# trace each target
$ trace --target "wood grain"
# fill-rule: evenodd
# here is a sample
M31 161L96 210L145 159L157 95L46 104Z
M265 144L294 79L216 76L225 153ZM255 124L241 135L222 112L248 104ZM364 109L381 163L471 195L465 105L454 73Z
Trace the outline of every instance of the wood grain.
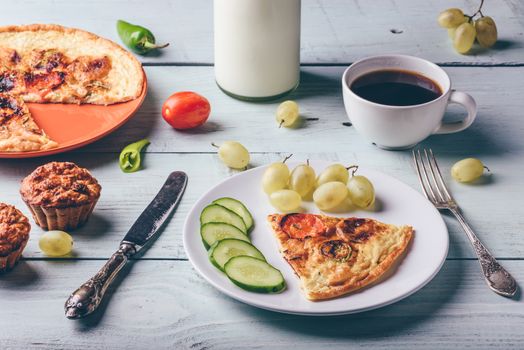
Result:
M341 99L338 79L343 69L339 67L309 67L304 69L302 86L292 97L299 101L305 117L320 117L318 121L306 122L300 129L278 129L273 119L276 104L250 104L234 100L222 94L212 82L212 69L208 67L148 67L148 73L152 88L143 108L129 123L109 137L78 152L43 159L0 161L0 193L4 201L21 205L17 191L18 181L38 165L53 159L70 160L90 168L101 181L104 187L102 198L89 225L75 233L78 257L108 257L128 228L155 193L168 173L175 169L186 170L190 176L190 184L178 212L164 233L145 256L159 258L185 258L181 243L181 232L185 217L192 203L209 188L231 174L218 160L210 143L229 139L238 140L255 152L251 166L263 165L278 159L284 154L294 153L296 158L319 158L351 164L356 163L386 172L418 189L418 184L412 168L409 152L390 152L381 150L366 142L353 128L341 125L346 119ZM470 129L459 134L434 136L423 144L435 150L444 169L449 169L454 162L468 156L480 157L492 170L493 174L483 186L460 185L451 180L445 172L452 191L479 235L496 256L506 258L523 257L524 247L520 233L524 223L524 209L520 204L521 192L524 187L524 165L521 161L524 144L520 102L511 91L524 93L519 77L524 76L524 68L448 68L457 88L471 93L479 102L479 118ZM213 116L203 128L188 132L173 131L160 119L159 110L161 102L171 91L186 88L200 92L209 97L213 106ZM135 174L122 174L116 164L117 153L126 144L147 136L152 141L145 159L146 170ZM445 217L452 236L450 258L474 258L465 236L454 219ZM36 228L25 254L29 257L42 257L36 244L40 229ZM449 118L456 118L460 109L452 109ZM504 80L504 91L497 86Z
M300 87L286 98L299 102L303 122L297 129L279 128L274 118L279 101L261 104L241 102L224 95L215 84L212 67L147 67L146 71L149 81L149 92L140 111L119 130L95 144L81 149L80 151L110 151L119 152L127 143L149 136L152 142L146 152L214 152L211 142L220 142L226 140L238 140L252 152L335 152L383 155L389 159L396 154L376 149L351 127L343 126L348 121L342 100L341 77L345 67L303 67ZM522 103L516 96L524 95L524 67L471 68L445 67L453 82L453 88L469 93L476 99L478 106L478 116L471 128L459 134L431 136L424 144L449 152L512 156L524 149L522 114ZM187 131L176 131L169 127L161 117L161 105L170 94L182 90L195 91L207 97L212 105L211 117L203 127ZM448 119L456 119L465 113L459 106L449 106ZM305 120L308 118L318 118L318 120Z
M170 172L174 170L184 170L189 176L188 188L177 211L159 238L145 254L145 258L185 258L182 242L182 227L187 214L196 200L214 185L236 172L228 170L219 160L215 154L189 154L149 153L144 157L145 169L134 174L124 174L118 167L116 153L72 153L49 158L28 160L0 160L0 200L17 206L29 214L18 193L20 180L37 166L52 159L72 161L91 170L94 176L98 178L102 186L102 195L91 219L86 226L73 232L76 256L82 258L107 258L115 251L119 242L134 221L154 196ZM443 153L438 157L452 192L480 237L497 257L518 258L524 256L524 244L521 233L524 222L524 210L521 204L521 192L524 187L523 168L515 159L511 172L504 170L512 157L507 155L503 158L496 156L483 155L482 159L492 168L493 176L485 178L490 182L483 185L465 185L454 182L450 177L448 171L454 161L467 155L463 153ZM419 185L412 166L409 154L383 151L372 151L365 153L295 153L293 157L298 160L319 159L366 166L385 172L418 189ZM445 216L451 239L449 258L475 258L474 254L463 232L455 219ZM32 234L24 255L29 258L43 258L37 243L42 231L34 224ZM258 166L282 159L282 154L267 153L253 155L251 166Z
M450 7L459 7L471 15L478 6L479 1L467 0L444 0L421 3L417 1L404 0L386 1L330 0L303 0L302 7L301 61L306 64L338 64L352 62L363 57L386 53L400 53L416 55L449 65L512 65L524 63L523 49L524 9L519 0L486 1L484 13L493 17L497 22L499 33L499 41L494 50L477 50L468 55L461 55L455 52L445 30L437 25L436 18L441 11ZM170 48L139 58L146 64L213 64L213 5L211 0L173 0L141 1L105 0L83 1L55 0L40 1L4 1L0 15L1 24L57 23L91 31L120 43L115 27L118 18L149 27L154 33L159 43L170 42ZM395 35L392 31L402 32Z
M519 282L524 280L524 243L521 232L524 225L524 162L524 126L522 122L524 65L524 7L521 0L486 1L484 13L495 18L500 33L495 50L474 50L471 55L456 54L444 30L436 25L436 15L447 7L460 7L471 14L478 5L478 0L411 1L307 0L302 1L301 86L287 98L298 100L304 121L297 129L278 129L273 118L277 103L253 104L237 101L222 94L213 81L212 1L208 0L91 0L3 1L0 22L6 24L55 23L85 29L119 42L114 25L119 18L151 28L160 43L171 42L168 49L138 58L145 64L150 87L147 99L135 117L118 131L94 144L71 153L28 160L0 160L0 201L14 204L27 213L18 193L20 180L39 165L52 160L68 160L90 169L103 185L102 197L88 225L74 232L75 254L65 259L43 258L37 243L42 231L34 226L24 258L14 270L0 276L0 349L146 349L268 349L372 348L383 349L523 349L524 308L521 295L512 300L495 295L485 285L476 259L455 219L444 217L450 232L450 253L443 269L430 284L412 296L389 307L356 315L320 319L285 315L256 309L224 296L199 277L186 260L181 238L183 222L192 204L213 185L235 173L221 164L209 143L238 139L252 152L251 167L262 165L294 152L295 159L321 159L363 165L391 174L414 188L419 188L408 152L384 152L364 140L347 122L341 96L340 77L347 64L363 57L386 53L399 53L420 56L448 67L455 88L472 94L479 106L478 119L469 130L458 134L432 137L422 144L435 150L452 191L481 239ZM191 179L178 211L143 259L129 267L127 276L116 285L101 313L82 321L66 321L62 306L69 293L96 272L116 247L128 228L157 192L170 170L185 170ZM160 117L160 105L172 92L191 89L205 95L212 103L212 115L205 127L183 132L171 130ZM450 180L448 170L456 160L469 156L480 157L491 169L493 174L478 185L461 185ZM132 174L121 173L117 162L118 152L126 145L146 136L152 141L144 158L145 170ZM455 120L463 113L458 107L451 107L446 119Z
M2 311L0 341L3 349L32 349L43 348L78 349L87 348L106 349L127 348L137 349L149 347L153 344L156 349L287 349L292 346L307 349L331 348L338 349L351 349L365 347L392 349L447 349L451 348L506 349L520 348L524 339L524 306L521 301L503 298L490 291L483 282L476 261L447 261L442 270L430 284L414 295L393 305L377 310L354 315L322 318L293 316L260 310L235 301L221 294L197 275L187 261L138 261L131 267L127 276L113 292L101 312L88 319L77 321L68 320L64 317L63 304L68 294L101 266L101 261L72 261L44 262L24 261L14 270L0 279L0 306ZM524 261L512 261L505 264L518 280L524 280Z

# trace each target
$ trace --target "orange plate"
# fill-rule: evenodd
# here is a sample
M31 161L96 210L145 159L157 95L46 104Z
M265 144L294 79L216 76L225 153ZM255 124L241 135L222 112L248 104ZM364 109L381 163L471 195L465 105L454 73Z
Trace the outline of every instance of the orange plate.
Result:
M131 118L141 105L147 93L147 81L144 73L144 83L142 92L138 98L127 102L104 106L100 105L52 104L46 104L28 103L29 110L36 122L46 133L50 138L58 143L58 147L49 150L25 152L0 152L0 158L25 158L45 156L65 152L87 145L109 134L121 126Z

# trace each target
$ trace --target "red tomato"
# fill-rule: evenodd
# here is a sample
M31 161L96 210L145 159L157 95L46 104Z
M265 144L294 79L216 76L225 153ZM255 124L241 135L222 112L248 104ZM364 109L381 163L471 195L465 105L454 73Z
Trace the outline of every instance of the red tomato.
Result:
M208 100L204 97L194 92L185 91L175 93L168 98L164 103L162 107L162 116L174 129L190 129L204 124L208 118L211 110Z

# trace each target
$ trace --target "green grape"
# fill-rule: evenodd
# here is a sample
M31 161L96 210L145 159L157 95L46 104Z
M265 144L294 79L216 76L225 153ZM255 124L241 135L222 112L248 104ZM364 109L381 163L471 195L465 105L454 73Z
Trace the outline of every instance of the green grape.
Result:
M67 255L71 252L73 245L73 240L71 236L67 233L63 231L53 230L45 233L40 237L39 242L39 246L43 253L48 256L54 257Z
M276 162L267 167L263 175L262 180L262 187L265 193L270 194L278 190L285 189L289 181L290 173L288 167L285 163L281 162Z
M438 23L441 27L448 28L454 28L464 23L467 19L464 15L463 10L456 8L451 8L441 12L438 17Z
M325 169L323 171L319 176L317 180L317 186L321 185L328 182L337 181L346 184L349 178L349 173L346 167L340 164L334 164L329 166Z
M336 181L331 181L333 182L328 182L321 185L314 191L313 196L313 200L315 204L319 209L324 211L328 211L336 207L342 203L346 198L348 194L348 189L345 183L340 182Z
M447 29L448 35L448 37L452 40L454 39L456 30L456 26L455 28L451 28Z
M293 101L289 100L281 103L278 107L276 113L276 120L279 126L289 127L295 123L299 116L299 107L297 103Z
M474 42L476 34L475 28L472 24L468 22L469 23L464 23L457 27L454 38L453 43L455 50L460 53L463 54L467 53L471 48Z
M282 189L284 190L279 190L274 192L270 194L269 199L272 206L281 211L287 212L299 209L301 205L301 197L296 191L290 190Z
M293 169L290 175L289 185L290 189L295 191L302 197L306 196L313 188L315 186L316 178L315 172L313 168L306 164L302 164Z
M248 150L241 144L237 142L233 141L226 141L219 146L218 152L219 158L229 167L235 169L245 169L249 162L250 156Z
M467 158L457 162L452 166L451 170L451 174L454 179L459 182L470 182L475 180L479 178L483 174L484 170L484 166L482 162L478 159L474 158Z
M349 197L353 204L361 208L367 208L371 206L374 202L375 198L375 193L374 188L372 184L366 177L359 175L350 177L347 185L349 192Z
M495 23L493 19L489 16L485 16L475 21L476 37L479 43L483 47L488 48L492 46L496 43L497 39L497 28Z

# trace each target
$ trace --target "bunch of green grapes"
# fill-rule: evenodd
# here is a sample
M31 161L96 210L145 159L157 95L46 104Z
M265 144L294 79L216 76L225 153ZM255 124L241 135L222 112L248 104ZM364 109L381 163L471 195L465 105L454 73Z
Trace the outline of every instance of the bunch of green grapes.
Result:
M438 17L438 22L440 26L447 29L449 37L453 41L453 45L456 51L462 54L466 54L472 47L476 39L480 46L487 48L491 47L497 42L497 27L492 17L484 16L481 10L484 1L482 0L479 9L471 16L464 14L462 10L457 8L450 8L440 13ZM478 15L479 18L475 19Z
M339 207L348 200L359 208L368 208L374 203L375 193L373 185L365 176L355 175L357 165L347 168L340 164L333 164L328 167L317 177L314 170L308 163L298 165L291 172L285 162L288 158L281 162L277 162L270 165L263 174L262 181L262 188L269 196L270 203L277 209L286 212L299 210L303 199L310 198L321 211L332 211ZM349 169L353 169L352 174L349 174Z
M314 185L316 178L314 169L308 164L302 164L297 166L291 172L285 163L291 156L285 158L282 162L275 162L268 166L263 175L262 180L262 188L269 197L270 203L277 209L285 212L296 211L301 207L302 199L310 192Z

